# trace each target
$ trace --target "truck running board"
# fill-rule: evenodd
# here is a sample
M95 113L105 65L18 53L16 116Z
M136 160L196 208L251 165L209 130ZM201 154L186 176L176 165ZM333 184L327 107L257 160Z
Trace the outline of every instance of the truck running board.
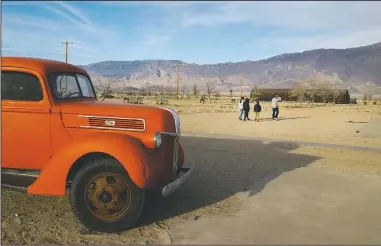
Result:
M1 171L1 187L7 189L22 192L26 192L28 187L35 182L35 181L38 177L40 173L40 171L36 170L27 170L23 169L23 170L18 169L2 168Z

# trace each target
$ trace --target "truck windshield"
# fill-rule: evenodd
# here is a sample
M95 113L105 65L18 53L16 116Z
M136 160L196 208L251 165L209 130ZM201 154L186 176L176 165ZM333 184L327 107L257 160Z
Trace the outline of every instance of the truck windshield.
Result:
M49 83L56 99L82 98L96 98L93 86L90 79L86 76L82 74L72 73L51 73L49 77Z

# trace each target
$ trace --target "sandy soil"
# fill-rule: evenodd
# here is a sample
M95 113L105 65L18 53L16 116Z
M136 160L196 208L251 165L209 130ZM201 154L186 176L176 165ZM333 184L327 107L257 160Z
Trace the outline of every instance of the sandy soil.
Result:
M71 211L67 198L33 196L2 189L2 244L144 244L176 242L172 234L176 228L191 221L195 223L201 218L217 217L224 218L229 215L233 215L245 208L247 201L240 195L255 183L260 184L252 195L260 194L266 185L276 180L285 173L304 168L318 172L337 172L349 175L370 175L381 180L381 153L373 151L361 151L302 146L295 143L290 143L285 140L294 140L375 147L381 148L381 139L377 138L381 133L380 124L375 124L381 114L381 109L376 106L338 106L322 108L280 108L280 122L264 119L260 122L239 122L237 112L225 112L235 110L235 105L214 103L201 105L196 101L188 103L182 101L170 106L180 111L182 131L193 131L281 139L286 142L264 143L260 141L251 141L183 136L181 140L184 145L188 166L193 159L198 163L194 174L179 192L165 199L153 196L136 228L119 234L102 234L87 231L76 219ZM374 203L362 204L364 210L373 211ZM263 118L271 116L268 106L264 105L265 110L262 114ZM368 192L366 196L381 197L381 194ZM370 122L368 123L348 123L348 121L357 122ZM374 214L377 219L381 214ZM219 114L215 110L223 110ZM297 174L293 179L299 179ZM360 181L366 183L366 178ZM373 127L366 127L371 123ZM299 182L303 182L301 175ZM221 109L221 105L227 108ZM366 132L365 136L360 134Z
M274 122L271 118L271 108L266 104L265 111L261 112L261 122L256 122L252 121L238 122L238 112L213 114L209 113L189 114L181 115L182 130L187 131L228 134L266 138L305 141L327 143L374 147L381 148L381 107L340 106L312 108L280 108L279 120ZM367 128L370 124L378 126L369 134ZM248 116L253 117L253 112ZM365 131L368 134L364 135Z
M280 110L279 121L272 121L271 116L272 112L270 103L262 102L261 122L248 121L244 122L238 122L238 114L237 103L233 103L231 98L226 98L222 97L202 104L197 100L170 100L167 106L176 110L180 114L182 131L204 132L211 133L228 134L266 138L304 141L362 146L381 148L381 101L375 101L375 104L365 105L360 104L352 105L313 104L309 105L301 103L289 102L283 102L279 103ZM147 99L144 104L155 105L155 101L151 99ZM249 117L254 118L254 112L251 110ZM120 102L120 99L114 99L113 102Z

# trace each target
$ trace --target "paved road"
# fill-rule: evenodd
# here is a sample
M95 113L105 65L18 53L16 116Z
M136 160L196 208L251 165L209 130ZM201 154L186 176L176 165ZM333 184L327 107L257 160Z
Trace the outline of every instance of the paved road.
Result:
M223 217L219 216L202 218L196 221L189 221L168 231L174 244L321 244L381 244L381 238L381 180L373 177L355 177L334 173L315 172L305 169L300 169L283 175L266 186L263 191L246 199L244 209L232 215ZM260 186L261 182L252 184L249 192L240 194L243 196Z
M381 139L381 117L380 117L373 119L370 123L366 124L360 129L360 133L362 137L371 138Z
M219 138L186 136L182 138L188 159L190 155L198 164L194 175L179 193L175 194L172 201L166 204L168 210L158 207L163 217L165 211L181 214L214 205L237 195L244 201L238 211L228 215L208 214L196 220L189 218L184 222L169 229L165 238L170 238L173 244L336 244L381 244L381 179L378 175L351 174L317 168L313 163L319 162L324 164L325 160L318 156L304 155L291 152L299 147L300 143L266 139L267 145L258 140L245 141L242 137L223 138L220 134ZM348 146L339 146L344 149Z

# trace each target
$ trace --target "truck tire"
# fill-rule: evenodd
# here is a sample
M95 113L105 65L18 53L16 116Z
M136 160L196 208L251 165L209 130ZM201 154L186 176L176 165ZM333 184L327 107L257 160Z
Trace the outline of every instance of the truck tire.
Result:
M110 158L103 158L90 161L77 171L72 183L70 197L72 208L76 216L88 229L96 231L109 233L123 231L132 227L141 214L145 201L146 191L136 186L133 182L124 168L117 160Z

